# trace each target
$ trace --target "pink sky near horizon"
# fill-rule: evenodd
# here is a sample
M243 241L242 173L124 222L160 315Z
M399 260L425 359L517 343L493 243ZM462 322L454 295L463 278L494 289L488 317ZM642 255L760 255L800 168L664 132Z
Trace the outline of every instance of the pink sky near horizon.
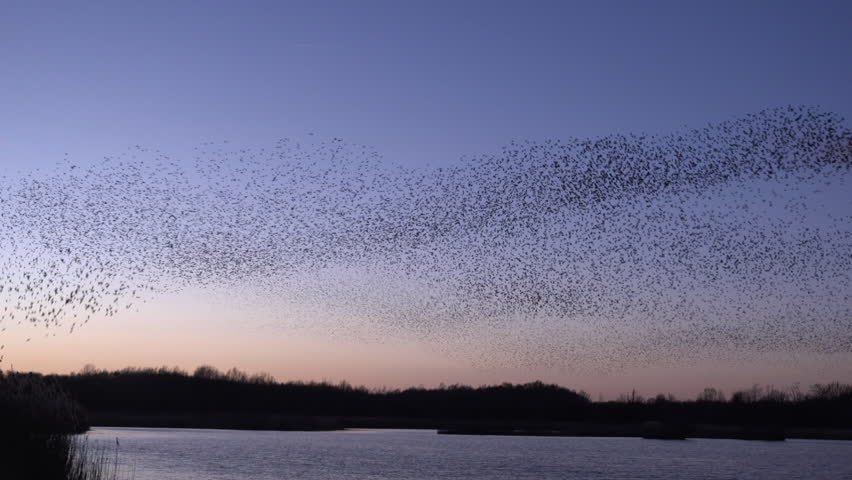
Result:
M720 358L712 362L674 366L651 365L610 372L573 372L564 368L506 367L484 367L462 358L454 358L424 342L397 340L369 342L324 336L321 332L289 331L237 321L238 311L188 303L180 307L167 301L149 305L138 312L128 312L110 319L96 319L73 333L27 326L10 327L4 335L6 361L1 365L5 369L51 373L68 373L81 370L87 364L110 370L132 367L176 366L191 373L198 365L211 365L223 371L235 367L248 373L267 372L279 380L346 382L371 388L402 388L422 385L427 387L456 384L482 385L507 382L522 383L538 380L588 392L593 398L613 399L634 389L646 396L670 392L679 398L692 398L705 387L712 386L729 393L757 384L784 387L797 383L805 390L810 384L837 381L852 383L852 354L841 354L833 356L802 355L792 358L787 354L775 356L767 355L744 368L741 361ZM44 332L57 335L45 337Z

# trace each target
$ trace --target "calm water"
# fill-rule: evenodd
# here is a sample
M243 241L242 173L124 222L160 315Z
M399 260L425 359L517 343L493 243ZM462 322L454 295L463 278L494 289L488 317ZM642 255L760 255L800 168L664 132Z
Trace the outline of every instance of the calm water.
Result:
M209 430L96 428L90 434L90 440L113 449L119 440L119 454L123 469L134 472L135 480L276 479L662 479L852 479L852 442L792 440L780 443L719 440L662 441L623 438L558 438L437 435L434 431L369 430L338 432L260 432Z

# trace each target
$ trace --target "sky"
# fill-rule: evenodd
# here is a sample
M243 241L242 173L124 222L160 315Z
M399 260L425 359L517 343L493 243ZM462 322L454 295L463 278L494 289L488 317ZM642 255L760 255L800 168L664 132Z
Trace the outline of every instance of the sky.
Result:
M47 164L67 152L81 161L138 144L177 150L210 140L252 144L313 132L371 145L390 161L415 164L451 162L461 156L493 151L512 139L584 137L635 131L667 132L685 125L696 126L773 106L792 104L818 105L846 116L852 113L852 100L846 92L852 69L844 57L850 43L848 2L654 2L652 6L628 2L366 2L295 2L146 2L60 3L4 2L0 19L0 43L4 73L0 87L3 139L0 152L7 167Z
M182 156L204 142L222 142L252 148L311 134L371 146L387 164L421 168L451 165L463 158L495 152L511 141L582 138L633 132L665 133L787 104L817 106L848 118L852 113L852 61L852 3L848 2L269 2L2 2L0 10L0 173L48 171L65 159L83 166L138 144ZM579 376L556 371L516 369L488 370L456 361L417 343L364 344L333 341L316 334L246 323L240 311L210 309L186 298L164 298L137 312L106 320L79 332L19 347L14 367L47 371L75 371L90 362L103 367L174 364L190 369L201 363L268 371L280 378L327 378L377 386L524 381L540 378L607 395L640 387L688 395L711 382L729 388L758 382L782 384L850 377L850 371L804 361L790 367L765 358L762 367L743 372L738 364L619 372L602 376Z

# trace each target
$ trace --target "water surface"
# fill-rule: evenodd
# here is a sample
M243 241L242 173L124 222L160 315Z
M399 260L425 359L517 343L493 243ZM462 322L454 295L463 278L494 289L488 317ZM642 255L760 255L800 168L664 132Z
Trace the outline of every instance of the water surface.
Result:
M754 442L735 440L709 440L665 441L628 438L528 437L438 435L433 431L379 430L356 430L340 432L269 432L179 429L95 428L89 435L90 440L112 450L118 445L121 469L132 472L135 480L326 479L684 479L852 479L852 442L795 440L783 442Z

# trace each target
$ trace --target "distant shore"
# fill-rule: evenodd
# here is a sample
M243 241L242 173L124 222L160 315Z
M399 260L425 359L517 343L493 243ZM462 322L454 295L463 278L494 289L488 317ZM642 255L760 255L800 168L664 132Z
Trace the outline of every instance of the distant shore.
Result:
M353 417L311 416L307 417L237 413L187 414L159 414L153 415L119 412L90 412L91 424L103 427L175 428L284 431L337 431L360 428L395 429L417 429L436 430L438 434L458 435L542 436L587 437L631 437L655 439L672 439L691 438L777 441L791 439L852 440L852 428L820 428L701 424L689 425L670 425L659 422L605 423L595 422L549 423L466 421L449 422L431 419L394 417Z
M371 390L346 383L279 382L267 375L249 375L234 369L224 373L204 365L191 374L175 369L127 369L111 372L92 369L76 374L47 377L58 385L89 415L86 425L115 427L186 428L244 430L323 431L364 428L435 430L442 434L607 437L637 437L653 439L719 438L780 441L789 438L852 440L852 385L836 382L814 385L802 392L797 386L784 389L756 386L727 395L709 386L694 399L679 400L668 394L645 398L635 390L612 401L593 402L587 394L557 385L539 382L477 386L455 385L434 388L414 387L402 390Z

